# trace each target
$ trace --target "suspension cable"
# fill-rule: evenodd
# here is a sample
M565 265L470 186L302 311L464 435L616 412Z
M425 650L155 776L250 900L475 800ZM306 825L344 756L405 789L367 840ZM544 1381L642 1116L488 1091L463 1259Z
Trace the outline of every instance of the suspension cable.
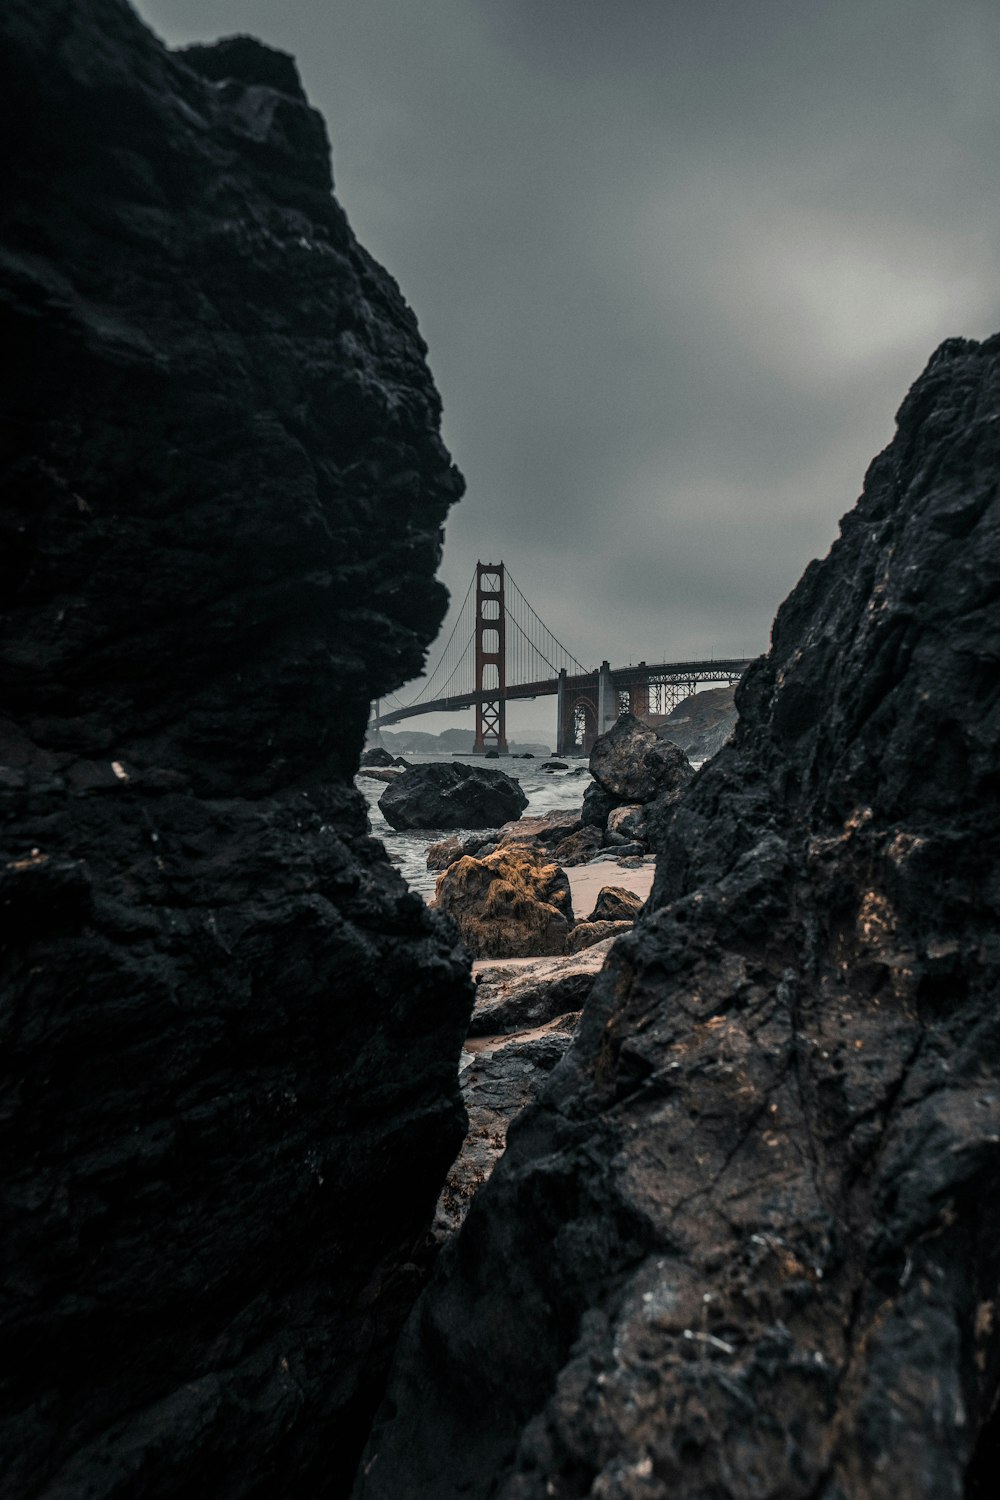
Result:
M421 701L426 695L445 660L448 651L469 600L476 574L473 572L463 601L447 641L439 657L433 673L426 681L424 687L411 702L408 706L412 706ZM465 652L464 650L459 662L464 658Z
M581 674L586 671L583 665L559 640L540 617L520 589L509 570L505 569L506 577L521 600L541 628L559 648L568 661L576 667Z

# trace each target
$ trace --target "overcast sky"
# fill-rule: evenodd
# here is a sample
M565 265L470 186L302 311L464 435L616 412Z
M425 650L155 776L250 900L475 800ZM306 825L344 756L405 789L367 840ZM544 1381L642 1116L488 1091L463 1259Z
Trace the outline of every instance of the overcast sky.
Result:
M954 334L983 338L1000 328L1000 7L990 0L597 0L140 0L138 9L169 44L248 31L296 55L310 97L329 122L337 193L361 241L392 272L418 316L445 408L444 436L469 485L448 525L443 577L460 604L476 559L504 560L547 624L586 663L760 652L776 608L812 557L824 554L857 496L867 463L892 435L894 411L938 342ZM552 705L536 705L516 721L548 724Z

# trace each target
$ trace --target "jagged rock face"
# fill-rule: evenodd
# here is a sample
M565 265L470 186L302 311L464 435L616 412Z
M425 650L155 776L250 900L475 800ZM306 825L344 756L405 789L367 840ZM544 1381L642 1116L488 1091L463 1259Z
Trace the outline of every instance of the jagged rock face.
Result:
M172 58L119 0L10 1L0 14L3 152L0 329L4 347L0 463L0 879L2 1240L6 1248L0 1465L9 1497L344 1494L395 1333L423 1275L425 1233L465 1122L455 1072L472 993L453 933L407 892L368 833L363 802L346 781L358 762L369 698L411 675L441 617L444 593L433 579L443 515L461 487L438 436L438 404L414 322L393 284L356 243L333 197L324 126L304 100L293 63L247 39Z
M684 1497L879 1500L984 1494L1000 1369L997 1304L1000 1269L1000 950L994 921L1000 890L1000 630L995 599L1000 567L1000 338L943 345L901 408L895 441L870 467L862 497L825 562L812 564L776 619L772 648L741 684L737 735L698 776L661 828L657 885L635 930L618 940L586 1006L574 1044L536 1103L511 1129L506 1152L410 1324L358 1495L373 1497Z

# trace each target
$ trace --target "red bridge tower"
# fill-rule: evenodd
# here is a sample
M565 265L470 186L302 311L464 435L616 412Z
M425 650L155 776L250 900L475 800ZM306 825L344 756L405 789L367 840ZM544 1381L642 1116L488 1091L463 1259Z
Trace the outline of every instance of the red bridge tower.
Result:
M477 562L475 636L476 729L473 753L484 754L491 749L503 755L507 753L505 726L505 607L504 564L494 565Z

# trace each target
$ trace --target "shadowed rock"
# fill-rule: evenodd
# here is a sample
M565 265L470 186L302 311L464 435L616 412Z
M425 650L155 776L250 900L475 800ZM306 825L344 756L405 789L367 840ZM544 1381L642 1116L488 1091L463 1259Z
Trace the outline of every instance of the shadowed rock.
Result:
M469 1025L468 1037L495 1035L535 1028L567 1013L581 1010L611 944L607 942L602 946L591 947L581 954L563 958L539 958L534 964L506 966L501 962L477 965L476 1003Z
M430 763L411 767L395 780L379 800L379 807L389 825L397 829L494 828L518 817L529 802L518 782L500 771L457 763Z
M657 883L639 924L614 945L565 1058L509 1136L508 1148L409 1325L357 1494L367 1500L597 1496L670 1500L922 1500L983 1495L998 1441L1000 1226L1000 946L995 932L1000 854L1000 497L1000 336L980 345L955 339L940 348L900 409L896 439L868 470L863 495L826 560L812 564L776 618L770 655L753 665L738 691L738 730L661 823Z
M668 741L658 739L656 732L629 713L624 713L608 732L596 740L590 755L590 771L598 785L617 803L646 803L659 796L674 794L691 778L693 771L683 751Z
M120 0L8 1L0 14L0 155L4 231L0 265L0 962L0 1235L4 1248L0 1460L4 1497L145 1497L339 1494L346 1489L393 1339L426 1270L429 1218L465 1123L455 1072L472 993L453 934L408 892L368 833L363 801L351 786L371 700L418 671L446 604L435 574L444 515L462 486L439 439L439 407L415 323L393 282L357 244L333 196L324 124L305 101L293 61L246 38L170 56Z

